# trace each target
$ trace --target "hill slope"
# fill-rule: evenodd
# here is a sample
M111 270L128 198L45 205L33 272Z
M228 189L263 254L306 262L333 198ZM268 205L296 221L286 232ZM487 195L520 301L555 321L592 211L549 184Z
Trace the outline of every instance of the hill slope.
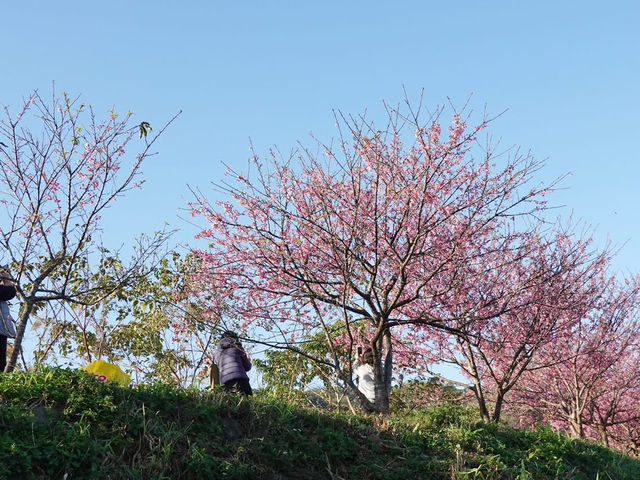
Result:
M101 384L83 372L55 370L0 376L0 479L215 479L456 479L640 479L640 462L600 447L568 439L546 430L531 432L516 431L501 425L480 424L473 410L457 407L442 407L379 418L322 412L258 396L248 399L225 394L181 390L162 385L127 388Z

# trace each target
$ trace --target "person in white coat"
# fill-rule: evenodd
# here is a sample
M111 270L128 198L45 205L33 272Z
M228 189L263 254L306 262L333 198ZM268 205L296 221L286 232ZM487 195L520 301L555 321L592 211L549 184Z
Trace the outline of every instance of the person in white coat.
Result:
M4 372L6 365L7 338L15 338L15 330L7 301L10 300L16 296L16 290L10 273L7 266L0 266L0 372Z
M359 357L358 362L358 366L355 371L355 375L357 378L357 383L359 391L365 395L370 402L375 403L375 388L373 364L373 353L370 349L366 349Z

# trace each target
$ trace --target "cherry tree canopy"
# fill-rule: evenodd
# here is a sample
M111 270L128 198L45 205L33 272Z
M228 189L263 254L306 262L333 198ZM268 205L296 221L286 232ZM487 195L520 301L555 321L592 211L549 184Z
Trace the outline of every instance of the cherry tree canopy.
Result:
M529 185L543 163L517 150L498 153L490 146L482 146L477 137L489 124L487 118L470 127L463 114L454 113L445 134L441 128L442 109L424 119L408 105L402 109L388 108L388 123L383 130L364 120L336 116L341 140L334 145L319 143L316 150L302 148L284 159L274 153L264 161L254 154L247 174L229 171L225 181L215 185L228 199L212 206L199 191L192 206L193 216L202 216L208 225L198 236L209 243L209 248L196 251L201 267L192 277L193 294L209 302L210 308L239 319L244 329L252 329L251 336L276 347L296 349L296 343L322 331L326 336L329 354L316 360L332 366L345 383L353 387L351 358L354 344L367 343L375 354L376 410L387 410L393 363L392 330L397 339L417 326L457 333L459 320L499 315L513 299L506 287L498 298L493 291L469 303L465 294L477 279L487 274L483 262L527 238L515 227L536 223L536 216L546 206L543 198L554 186Z

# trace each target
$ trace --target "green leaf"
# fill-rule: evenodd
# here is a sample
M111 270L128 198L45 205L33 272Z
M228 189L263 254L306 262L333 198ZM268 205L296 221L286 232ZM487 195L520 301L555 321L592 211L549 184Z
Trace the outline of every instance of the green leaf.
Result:
M148 133L152 131L152 127L150 126L149 122L144 121L140 123L139 128L139 138L145 137L146 138L148 134Z

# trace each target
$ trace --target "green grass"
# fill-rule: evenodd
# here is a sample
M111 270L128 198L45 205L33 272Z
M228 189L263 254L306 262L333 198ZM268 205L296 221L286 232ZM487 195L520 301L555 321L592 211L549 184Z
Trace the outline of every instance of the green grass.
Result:
M620 480L640 478L640 462L603 448L557 435L547 429L531 432L513 430L505 425L482 425L473 409L456 406L444 406L395 414L390 417L373 417L331 413L306 408L259 395L249 399L218 392L212 393L178 389L164 385L124 388L99 383L83 372L62 370L44 370L37 373L20 373L0 376L0 479L103 479L389 479L567 479Z

